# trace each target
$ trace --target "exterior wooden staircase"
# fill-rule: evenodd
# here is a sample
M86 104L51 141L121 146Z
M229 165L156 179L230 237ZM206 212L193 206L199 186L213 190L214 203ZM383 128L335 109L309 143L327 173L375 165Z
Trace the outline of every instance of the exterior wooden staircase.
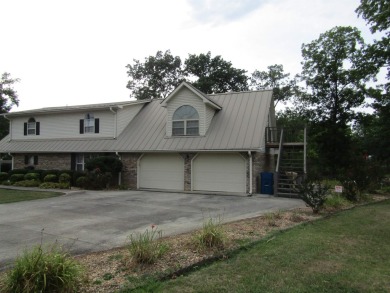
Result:
M306 176L306 128L300 129L280 128L282 129L267 127L266 132L266 147L274 150L277 155L276 165L274 175L274 196L295 198L298 197L297 189L297 185L301 183Z

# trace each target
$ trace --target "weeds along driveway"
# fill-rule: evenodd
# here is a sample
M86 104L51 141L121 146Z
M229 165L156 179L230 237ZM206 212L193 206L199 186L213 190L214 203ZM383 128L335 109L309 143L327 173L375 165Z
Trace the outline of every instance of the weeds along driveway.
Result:
M256 216L279 209L289 209L304 206L303 201L296 199L275 198L270 196L255 195L251 197L226 195L191 194L141 191L87 191L81 194L68 195L52 198L0 205L0 270L8 265L19 254L26 248L42 243L49 244L58 243L75 254L108 249L125 245L128 236L132 233L143 232L153 224L163 231L163 236L177 234L200 228L204 219L220 217L223 222L227 222Z

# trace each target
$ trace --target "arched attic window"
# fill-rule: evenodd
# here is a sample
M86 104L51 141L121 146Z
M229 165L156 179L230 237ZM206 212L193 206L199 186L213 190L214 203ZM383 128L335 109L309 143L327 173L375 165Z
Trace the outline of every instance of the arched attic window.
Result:
M36 122L35 118L31 118L33 117L29 118L27 122L24 123L24 135L39 135L40 133L40 123L38 122Z
M194 107L188 105L184 105L175 110L172 119L172 136L195 136L199 135L199 115L197 111Z

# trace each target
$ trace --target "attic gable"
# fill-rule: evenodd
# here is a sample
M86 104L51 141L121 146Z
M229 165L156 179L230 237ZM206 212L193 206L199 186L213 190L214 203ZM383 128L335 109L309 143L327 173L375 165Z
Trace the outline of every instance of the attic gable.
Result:
M166 108L169 103L178 93L184 89L187 89L193 93L195 97L197 97L202 100L202 102L210 107L214 108L216 110L220 110L223 108L215 102L208 98L206 94L203 93L188 83L187 82L183 82L173 91L161 102L161 106Z

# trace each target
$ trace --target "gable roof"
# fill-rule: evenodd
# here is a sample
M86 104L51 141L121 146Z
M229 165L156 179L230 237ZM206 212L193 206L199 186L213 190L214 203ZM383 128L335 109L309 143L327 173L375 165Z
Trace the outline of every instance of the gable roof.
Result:
M80 152L166 152L235 151L264 150L264 134L268 121L269 111L273 109L272 90L265 90L261 91L243 92L208 95L207 99L224 109L215 113L205 136L183 137L166 137L166 110L161 104L161 100L155 100L145 103L143 108L116 139L90 139L16 140L9 141L9 137L4 138L0 143L0 152L15 153L38 152Z
M209 105L215 109L220 110L222 109L221 106L214 101L210 99L207 95L200 91L190 84L186 82L182 82L176 89L169 94L166 98L161 101L161 106L166 107L166 106L170 99L171 99L184 87L188 89L201 99L202 99L204 103Z

